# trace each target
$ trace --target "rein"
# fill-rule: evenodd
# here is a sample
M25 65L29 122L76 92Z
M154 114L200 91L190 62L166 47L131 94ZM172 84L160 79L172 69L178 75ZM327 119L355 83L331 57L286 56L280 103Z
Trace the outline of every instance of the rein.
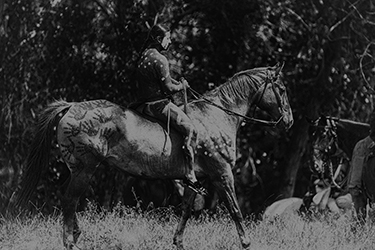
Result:
M211 101L203 96L193 89L192 88L188 88L196 99L202 99L211 105L216 107L222 110L231 115L239 116L239 117L243 118L246 122L250 122L267 126L276 127L278 123L279 124L283 117L282 115L277 121L268 121L251 117L245 116L236 112L232 111L221 106Z

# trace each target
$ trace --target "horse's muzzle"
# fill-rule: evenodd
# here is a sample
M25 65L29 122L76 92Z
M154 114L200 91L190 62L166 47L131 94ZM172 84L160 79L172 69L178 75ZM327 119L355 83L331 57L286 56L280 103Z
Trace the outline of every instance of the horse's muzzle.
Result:
M282 127L283 129L288 130L290 129L294 122L294 121L292 113L287 112L283 112L285 113L279 119L277 123L277 125Z

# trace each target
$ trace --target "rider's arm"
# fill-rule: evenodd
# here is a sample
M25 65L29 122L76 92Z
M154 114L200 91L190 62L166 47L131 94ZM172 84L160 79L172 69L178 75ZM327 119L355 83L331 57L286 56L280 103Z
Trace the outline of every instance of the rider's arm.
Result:
M170 76L169 64L166 58L167 57L162 56L159 58L159 62L157 66L159 69L161 84L164 89L163 90L167 93L169 94L174 93L183 89L183 84L188 84L186 83L182 83L174 79Z

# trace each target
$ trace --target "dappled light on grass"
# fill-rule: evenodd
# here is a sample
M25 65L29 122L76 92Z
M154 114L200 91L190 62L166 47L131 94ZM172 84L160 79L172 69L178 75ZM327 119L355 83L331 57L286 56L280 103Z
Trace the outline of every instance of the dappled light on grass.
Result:
M357 223L348 215L339 216L331 214L325 214L321 216L306 218L295 214L291 214L282 218L269 221L263 221L257 224L256 230L251 236L253 239L255 249L330 249L344 250L357 249L372 249L372 245L374 244L374 240L367 241L369 237L373 238L374 234L374 225L370 223L361 228L357 227Z
M39 214L39 215L25 219L18 218L11 221L0 218L0 250L40 250L38 249L64 250L61 238L61 217L44 217Z
M78 218L80 222L82 233L81 237L78 242L79 245L94 247L96 249L106 249L110 248L117 249L171 249L172 245L172 237L174 230L174 226L177 222L176 218L173 214L172 210L167 208L162 210L158 213L159 218L155 213L142 213L132 208L123 207L119 205L112 211L104 211L98 212L94 206L90 205L88 210L79 214Z
M369 222L361 228L356 226L356 222L348 215L338 216L327 214L307 218L294 214L270 221L255 221L247 219L246 224L246 230L252 242L251 249L262 250L284 250L297 249L312 250L321 249L334 250L372 249L375 242L375 231L374 224ZM123 249L158 250L170 250L175 249L171 241L179 219L172 208L161 208L143 212L133 208L127 208L119 205L112 211L102 210L91 204L87 210L78 214L78 219L82 232L77 246L82 249L115 250ZM1 219L0 226L0 250L58 250L63 249L61 238L61 216L44 217L40 214L26 219L18 218L12 221ZM204 214L197 219L192 219L188 221L185 240L185 249L216 250L236 250L241 249L235 227L226 210L218 208L217 214L210 216Z

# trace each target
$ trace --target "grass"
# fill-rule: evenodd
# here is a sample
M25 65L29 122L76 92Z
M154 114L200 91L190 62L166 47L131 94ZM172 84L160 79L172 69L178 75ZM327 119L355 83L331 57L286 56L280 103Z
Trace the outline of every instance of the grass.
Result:
M260 250L291 250L295 249L314 250L328 250L332 249L343 250L371 250L375 244L375 229L373 223L369 222L362 227L355 227L355 223L350 216L343 216L339 217L327 214L309 220L294 214L271 221L254 221L246 218L246 231L252 242L251 249ZM175 249L171 242L179 218L168 208L149 211L144 213L140 213L134 209L118 206L112 211L99 211L91 204L87 210L78 214L79 224L83 233L78 242L79 249L116 250L131 250L136 249L143 250L168 250ZM63 249L62 238L61 216L44 216L40 214L26 219L0 220L0 250L58 250ZM218 214L211 216L202 216L198 219L190 219L186 229L184 241L186 249L213 250L211 249L234 250L241 249L234 224L225 211L219 209Z

